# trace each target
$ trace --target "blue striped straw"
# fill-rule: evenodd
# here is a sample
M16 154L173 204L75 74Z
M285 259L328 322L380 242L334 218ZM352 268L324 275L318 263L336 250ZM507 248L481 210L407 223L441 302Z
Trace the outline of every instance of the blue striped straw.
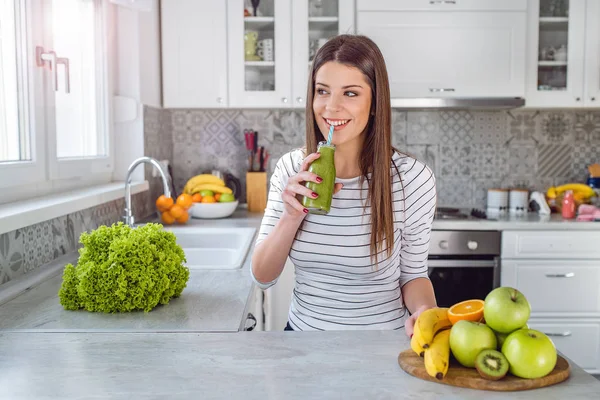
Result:
M334 129L334 125L330 125L330 127L328 137L327 143L328 145L331 144L332 137Z

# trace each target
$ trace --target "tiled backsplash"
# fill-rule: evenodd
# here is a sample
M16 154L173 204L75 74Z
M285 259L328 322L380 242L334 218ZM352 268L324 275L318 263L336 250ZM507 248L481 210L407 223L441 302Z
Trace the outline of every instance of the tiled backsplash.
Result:
M400 149L421 159L434 169L438 184L438 202L439 206L485 207L487 189L491 187L524 187L534 190L544 190L550 185L574 181L585 182L587 164L600 161L600 111L577 111L563 110L541 111L520 110L500 111L432 111L406 112L393 110L393 144ZM272 172L277 159L287 151L304 143L304 111L198 110L174 110L162 112L171 119L171 126L164 126L164 139L172 138L174 180L179 191L188 178L203 171L218 169L232 173L244 180L246 168L246 154L243 133L243 129L250 128L259 131L259 145L264 145L272 154L268 172Z

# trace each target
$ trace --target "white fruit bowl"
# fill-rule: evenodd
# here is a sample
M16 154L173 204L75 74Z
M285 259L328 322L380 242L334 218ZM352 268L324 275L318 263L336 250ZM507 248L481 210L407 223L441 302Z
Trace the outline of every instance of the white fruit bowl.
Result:
M232 202L216 203L194 203L188 211L191 217L195 218L204 219L214 219L223 218L231 216L236 209L238 205L238 200Z

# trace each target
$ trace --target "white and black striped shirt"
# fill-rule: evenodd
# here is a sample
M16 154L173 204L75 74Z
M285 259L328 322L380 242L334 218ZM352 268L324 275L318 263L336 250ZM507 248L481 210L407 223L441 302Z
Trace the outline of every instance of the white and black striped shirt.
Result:
M431 229L436 205L435 178L431 169L424 164L409 156L395 153L390 164L393 178L392 195L394 215L394 243L392 255L388 258L385 249L379 253L377 266L370 259L371 207L362 208L368 196L368 183L365 179L361 189L359 178L335 180L344 184L342 190L334 195L330 213L326 215L308 214L296 234L289 256L295 267L296 280L289 312L289 323L294 330L393 329L401 329L408 314L404 307L400 288L406 283L416 278L428 276L427 262ZM256 243L265 239L279 220L284 208L281 195L289 177L297 174L303 160L303 152L299 149L284 155L279 161L271 178L268 201ZM264 290L276 282L260 283L253 277L256 283Z

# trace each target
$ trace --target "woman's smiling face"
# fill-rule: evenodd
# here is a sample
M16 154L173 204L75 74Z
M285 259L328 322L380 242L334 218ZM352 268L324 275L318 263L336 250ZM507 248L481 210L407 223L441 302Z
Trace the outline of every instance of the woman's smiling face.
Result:
M313 110L318 127L323 136L327 138L331 124L335 126L332 143L338 146L359 140L363 140L362 136L365 131L370 115L372 95L372 90L365 77L359 69L335 62L327 62L320 67L315 76L315 83L313 105Z

